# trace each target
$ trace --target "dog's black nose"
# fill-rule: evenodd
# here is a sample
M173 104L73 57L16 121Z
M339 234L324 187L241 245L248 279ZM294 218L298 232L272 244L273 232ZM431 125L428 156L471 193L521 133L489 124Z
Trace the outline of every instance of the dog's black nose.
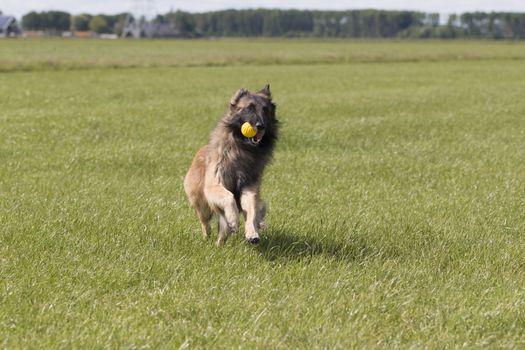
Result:
M260 238L258 237L253 237L255 238L251 238L247 239L248 242L252 244L258 244L260 242Z
M256 129L260 130L264 129L264 125L260 122L256 122L255 127Z

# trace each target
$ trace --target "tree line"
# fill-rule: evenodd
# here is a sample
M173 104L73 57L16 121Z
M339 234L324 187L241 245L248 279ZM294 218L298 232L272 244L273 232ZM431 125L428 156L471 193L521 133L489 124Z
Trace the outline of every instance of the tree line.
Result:
M182 37L320 37L349 38L476 38L525 39L525 13L485 12L472 12L450 15L445 23L441 23L439 14L409 11L361 10L335 11L255 9L253 10L229 10L198 13L192 13L181 11L174 11L155 17L151 22L161 25L168 25L174 28L177 36ZM22 17L22 27L26 30L43 31L51 33L65 31L92 31L98 33L110 33L120 35L123 30L127 14L123 13L114 15L98 15L82 14L74 15L61 11L49 11L45 12L30 12Z
M114 15L106 15L102 14L98 15L83 14L75 15L61 11L54 11L36 12L32 11L22 17L22 29L32 31L43 31L51 34L66 31L90 31L98 33L119 34L122 32L127 14L123 13Z

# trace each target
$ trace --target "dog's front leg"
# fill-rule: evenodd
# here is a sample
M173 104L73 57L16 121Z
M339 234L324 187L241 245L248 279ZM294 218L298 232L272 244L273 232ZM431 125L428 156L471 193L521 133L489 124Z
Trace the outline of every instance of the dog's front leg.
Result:
M245 233L245 237L248 242L255 244L259 243L260 239L258 232L259 226L259 205L258 192L257 188L251 188L243 190L240 200L242 209L246 212Z
M225 221L228 229L219 229L219 235L218 244L222 243L226 240L229 233L237 232L239 225L239 213L234 195L223 186L219 184L205 186L204 193L209 204L219 215L221 220ZM223 222L220 222L220 226L224 227Z

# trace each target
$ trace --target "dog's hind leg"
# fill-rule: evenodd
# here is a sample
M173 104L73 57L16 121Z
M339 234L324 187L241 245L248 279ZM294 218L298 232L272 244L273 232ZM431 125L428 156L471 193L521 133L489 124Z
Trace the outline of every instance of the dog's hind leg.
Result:
M225 243L229 236L229 231L227 222L223 215L219 215L218 218L218 236L217 245L222 245Z
M196 211L200 221L202 232L204 238L209 238L211 235L211 227L210 222L212 218L213 213L210 208L205 208L203 211L203 208L199 208L201 209L196 209Z

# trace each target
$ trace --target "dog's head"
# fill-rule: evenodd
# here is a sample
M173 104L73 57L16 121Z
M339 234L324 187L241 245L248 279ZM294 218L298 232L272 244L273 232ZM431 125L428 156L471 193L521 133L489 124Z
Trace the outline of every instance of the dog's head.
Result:
M230 100L230 106L224 121L233 136L245 144L251 147L260 147L272 145L276 141L278 123L276 116L276 107L272 100L269 84L262 89L254 94L243 88L239 89ZM241 131L241 127L245 122L249 122L256 131L256 136L249 138L245 137Z

